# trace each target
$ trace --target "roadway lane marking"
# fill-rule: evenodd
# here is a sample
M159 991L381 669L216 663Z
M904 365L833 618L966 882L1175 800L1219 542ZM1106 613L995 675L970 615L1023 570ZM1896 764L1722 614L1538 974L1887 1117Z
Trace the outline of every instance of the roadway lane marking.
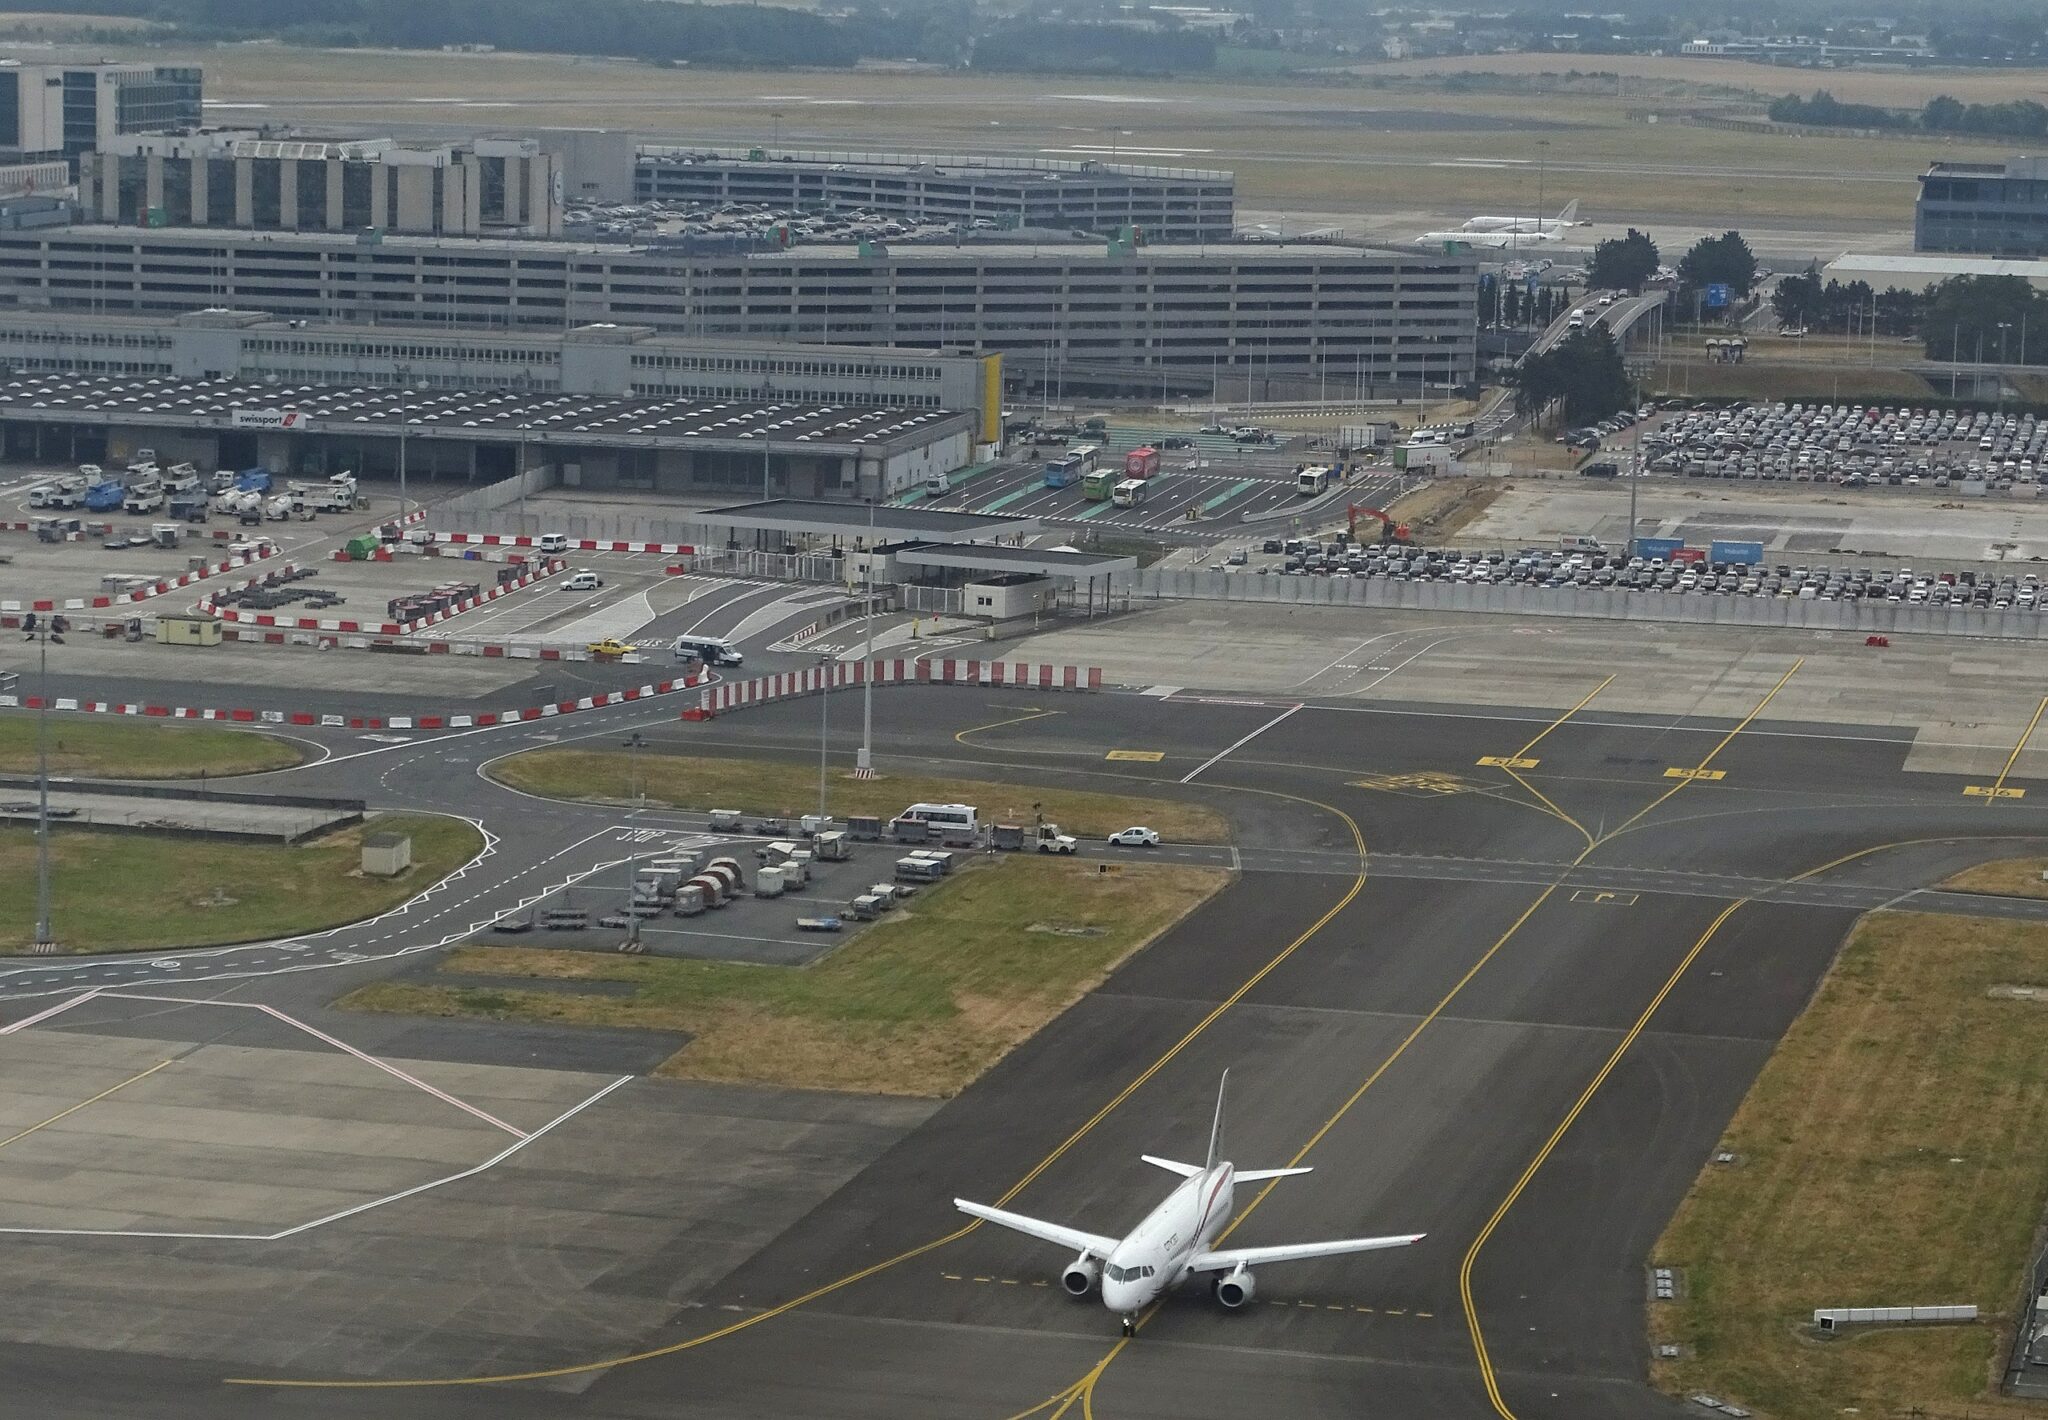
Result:
M1221 492L1209 498L1200 505L1200 512L1206 515L1238 497L1261 481L1256 479L1243 479L1233 484Z
M1231 754L1304 708L1304 703L1298 702L1270 720L1261 725L1209 759L1178 781L1182 784L1191 783L1205 771L1225 759Z
M125 1080L38 1123L21 1130L5 1139L0 1139L0 1149L10 1145L66 1118L142 1080L173 1063L171 1060L164 1060L139 1072Z
M1966 787L1964 794L1982 796L1987 805L2002 798L2018 798L2023 796L2025 790L2005 788L2005 782L2034 733L2048 707L2048 697L2044 697L2038 705L2025 730L2008 757L1996 780L1988 789L1978 786Z

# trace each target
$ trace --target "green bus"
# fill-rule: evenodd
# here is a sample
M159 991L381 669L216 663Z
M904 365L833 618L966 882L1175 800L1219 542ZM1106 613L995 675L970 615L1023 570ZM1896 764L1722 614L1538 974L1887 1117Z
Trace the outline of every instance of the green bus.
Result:
M1100 502L1109 500L1116 485L1120 481L1121 469L1092 471L1086 474L1082 482L1082 491L1085 500Z

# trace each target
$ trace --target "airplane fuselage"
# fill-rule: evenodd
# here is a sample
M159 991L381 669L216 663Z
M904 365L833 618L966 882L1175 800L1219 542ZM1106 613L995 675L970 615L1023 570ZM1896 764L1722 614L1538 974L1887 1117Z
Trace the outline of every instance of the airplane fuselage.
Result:
M1119 1243L1104 1263L1101 1286L1102 1303L1112 1312L1128 1319L1184 1279L1194 1256L1209 1249L1233 1214L1234 1166L1225 1161L1186 1178Z

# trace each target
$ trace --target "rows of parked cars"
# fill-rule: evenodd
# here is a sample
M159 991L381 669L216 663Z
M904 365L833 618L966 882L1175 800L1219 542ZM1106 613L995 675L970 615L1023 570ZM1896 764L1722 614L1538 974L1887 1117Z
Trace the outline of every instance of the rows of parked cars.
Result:
M1851 487L1876 485L1945 487L1973 481L1988 488L2048 482L2048 421L2037 421L2034 415L1920 408L1778 402L1683 412L1643 434L1643 453L1648 472L1683 476L1830 483Z
M1259 574L1617 591L1648 591L1829 601L1883 601L1921 605L2037 610L2048 600L2040 575L2031 571L2009 573L1987 569L1932 570L1901 566L1843 564L1688 562L1605 551L1424 548L1404 544L1360 545L1341 537L1334 542L1287 540L1280 563L1256 569Z

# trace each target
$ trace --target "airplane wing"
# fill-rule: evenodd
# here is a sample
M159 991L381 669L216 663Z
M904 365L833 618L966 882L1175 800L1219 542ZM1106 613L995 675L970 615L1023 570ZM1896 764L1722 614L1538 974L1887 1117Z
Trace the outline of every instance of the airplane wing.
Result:
M1197 1253L1188 1264L1189 1270L1199 1272L1232 1270L1240 1266L1252 1267L1261 1265L1406 1246L1418 1241L1426 1235L1415 1234L1261 1247L1230 1249Z
M955 1205L960 1211L985 1221L1079 1252L1086 1252L1098 1258L1107 1258L1119 1243L1119 1239L1103 1236L956 1198Z

